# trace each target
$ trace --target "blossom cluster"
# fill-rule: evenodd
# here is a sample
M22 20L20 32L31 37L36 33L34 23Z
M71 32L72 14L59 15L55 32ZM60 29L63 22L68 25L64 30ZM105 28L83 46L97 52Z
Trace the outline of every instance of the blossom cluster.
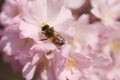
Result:
M3 58L5 62L10 62L14 70L19 71L23 74L23 77L27 80L120 80L120 22L120 0L5 0L2 10L0 14L0 23L5 27L0 33L2 36L0 42L0 49L2 50Z

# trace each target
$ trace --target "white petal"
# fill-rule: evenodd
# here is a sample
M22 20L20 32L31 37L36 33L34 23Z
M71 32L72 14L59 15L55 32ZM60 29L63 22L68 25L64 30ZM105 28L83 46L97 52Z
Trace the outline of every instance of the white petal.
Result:
M31 65L31 62L28 62L24 67L22 73L23 71L23 75L26 79L27 80L31 80L33 78L36 68L36 66Z

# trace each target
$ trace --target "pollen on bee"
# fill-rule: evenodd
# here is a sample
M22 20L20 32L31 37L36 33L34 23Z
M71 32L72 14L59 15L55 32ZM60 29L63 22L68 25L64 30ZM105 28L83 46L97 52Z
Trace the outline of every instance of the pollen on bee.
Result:
M47 25L47 22L43 22L42 21L41 26Z

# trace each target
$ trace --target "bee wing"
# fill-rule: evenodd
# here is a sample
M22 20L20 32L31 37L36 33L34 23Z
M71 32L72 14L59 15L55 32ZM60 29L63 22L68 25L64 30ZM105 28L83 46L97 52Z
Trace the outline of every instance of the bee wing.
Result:
M57 38L58 36L62 37L65 41L66 42L70 42L68 41L72 40L69 36L64 33L60 33L55 31L54 32L55 35L53 36ZM69 37L69 38L68 39L68 37Z
M72 26L68 27L64 27L62 31L62 27L60 31L58 27L57 30L55 29L54 32L55 35L54 36L58 35L63 37L66 41L70 41L73 40L75 33L75 28ZM53 27L55 28L57 27Z

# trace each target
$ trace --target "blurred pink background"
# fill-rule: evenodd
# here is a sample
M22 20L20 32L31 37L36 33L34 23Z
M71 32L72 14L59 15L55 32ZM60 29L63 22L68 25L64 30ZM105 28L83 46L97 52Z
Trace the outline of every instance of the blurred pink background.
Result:
M12 68L11 68L9 63L4 63L2 59L2 55L0 51L0 80L25 80L23 79L21 74L13 71ZM2 5L4 2L4 0L0 0L0 12L1 10ZM0 29L2 29L2 25L0 23Z

